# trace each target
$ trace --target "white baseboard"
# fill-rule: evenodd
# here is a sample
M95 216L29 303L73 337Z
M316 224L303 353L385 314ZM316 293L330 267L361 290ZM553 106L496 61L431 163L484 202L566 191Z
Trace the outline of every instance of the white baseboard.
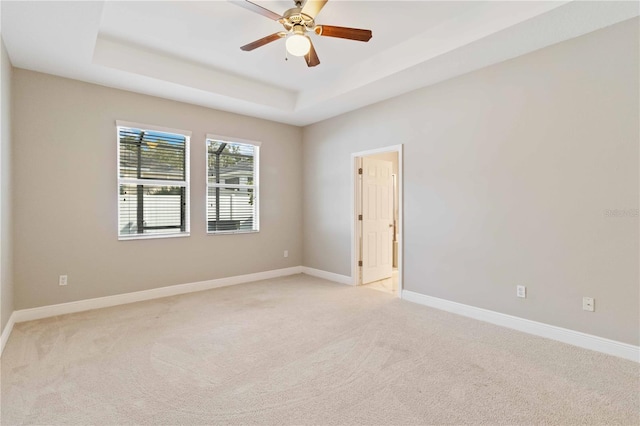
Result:
M171 296L206 290L250 282L268 279L301 273L301 267L293 267L256 273L184 284L170 286L135 292L65 303L15 311L14 314L16 323L45 318L60 315L102 308Z
M332 281L343 284L350 285L354 285L352 277L338 274L303 266L301 268L301 272L305 274Z
M11 315L5 327L2 331L0 338L0 358L1 356L3 351L15 324L15 310Z
M256 281L303 273L343 284L354 285L351 277L307 267L293 267L238 276L170 286L135 292L65 303L15 311L12 314L0 337L0 357L9 338L15 323L28 321L66 314L155 299ZM520 331L631 360L640 363L640 347L584 333L492 311L417 293L403 289L402 298L409 301Z
M497 312L421 294L410 291L403 290L403 299L412 302L442 310L505 327L513 329L534 335L547 338L580 347L631 360L640 363L640 347L580 332Z

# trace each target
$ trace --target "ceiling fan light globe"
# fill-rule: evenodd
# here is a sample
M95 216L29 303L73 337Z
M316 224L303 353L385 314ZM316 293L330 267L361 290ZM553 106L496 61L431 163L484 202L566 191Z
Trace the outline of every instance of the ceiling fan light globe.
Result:
M289 53L294 56L303 56L305 55L310 51L311 43L307 36L295 34L288 37L286 41L286 48Z

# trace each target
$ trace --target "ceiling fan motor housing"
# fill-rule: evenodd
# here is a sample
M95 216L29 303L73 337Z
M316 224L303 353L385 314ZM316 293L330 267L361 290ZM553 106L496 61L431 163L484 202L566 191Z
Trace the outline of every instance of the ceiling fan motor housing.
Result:
M288 10L284 13L281 20L279 21L284 27L287 31L291 31L295 29L295 27L301 27L303 30L303 32L312 31L315 26L315 23L313 18L301 12L302 9L300 7L296 7Z

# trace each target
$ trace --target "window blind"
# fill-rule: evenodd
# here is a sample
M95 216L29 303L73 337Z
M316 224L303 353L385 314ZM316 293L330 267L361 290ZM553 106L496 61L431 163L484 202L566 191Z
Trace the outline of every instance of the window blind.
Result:
M189 138L181 134L119 126L118 132L119 183L118 206L119 238L134 238L144 236L161 236L189 233L188 213L188 148Z
M258 191L257 178L258 156L259 147L252 144L222 141L207 138L207 229L209 233L224 233L253 232L259 230L258 211Z

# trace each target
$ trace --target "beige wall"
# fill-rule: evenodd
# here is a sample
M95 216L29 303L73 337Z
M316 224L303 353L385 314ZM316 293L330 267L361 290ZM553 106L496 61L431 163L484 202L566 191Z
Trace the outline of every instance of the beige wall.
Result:
M13 261L12 214L12 206L11 201L12 195L11 128L11 90L12 66L5 49L4 44L0 38L0 95L1 99L0 112L0 325L0 331L4 329L13 311L13 270L12 265Z
M301 180L301 128L285 125L19 69L15 69L13 82L15 225L15 309L21 309L186 283L301 265ZM120 242L117 238L117 202L116 119L194 131L191 142L191 237ZM205 133L212 133L262 142L260 171L261 229L259 233L207 236L205 226ZM69 284L65 287L58 286L59 274L68 274ZM282 257L284 249L289 250L289 258Z
M638 208L639 107L638 22L637 18L530 54L307 127L304 131L304 266L350 276L350 153L404 143L405 286L408 290L634 344L639 344L639 274L638 217L608 217L607 210L623 210L632 213ZM595 314L580 309L583 295L596 298ZM517 284L528 286L528 299L515 298Z

